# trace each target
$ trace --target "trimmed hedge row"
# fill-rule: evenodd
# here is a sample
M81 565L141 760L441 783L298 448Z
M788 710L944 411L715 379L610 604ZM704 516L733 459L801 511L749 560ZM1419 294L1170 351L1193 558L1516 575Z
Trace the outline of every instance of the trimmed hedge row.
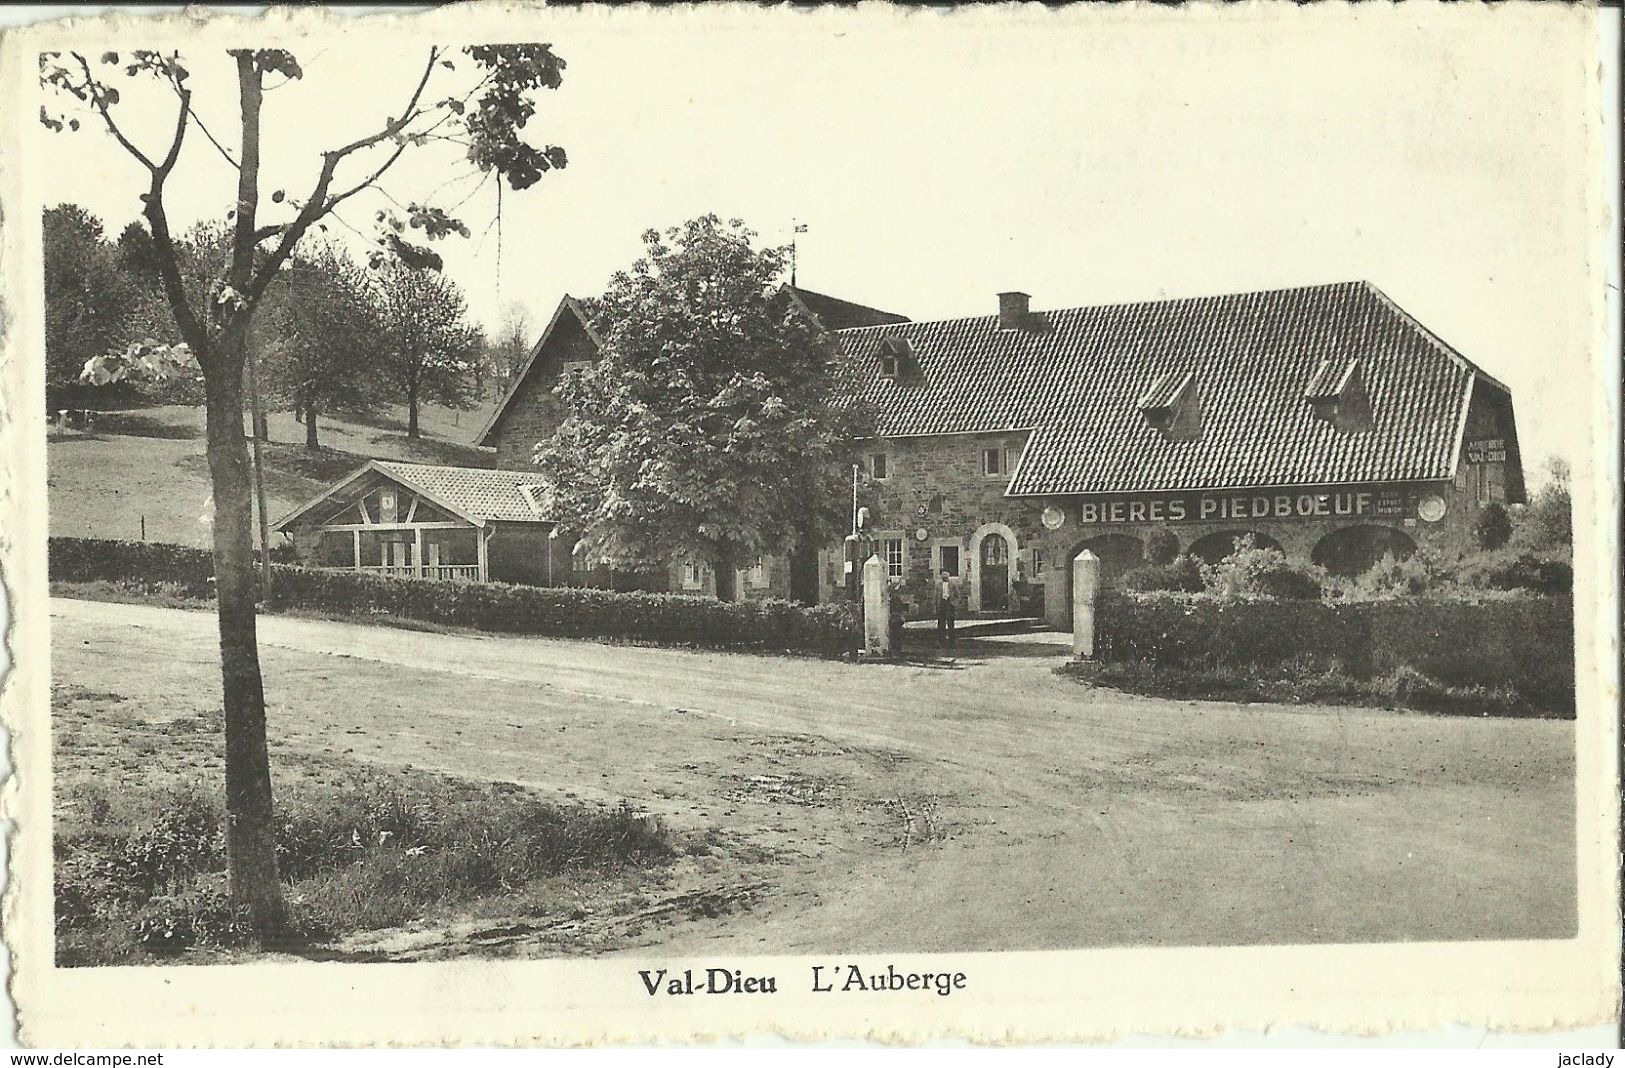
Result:
M856 647L862 631L853 607L836 604L805 607L783 600L722 601L700 596L461 582L442 582L273 564L274 605L356 615L386 614L408 619L494 631L572 638L606 638L713 647L754 647L832 654ZM174 584L189 596L209 597L213 555L207 551L152 543L53 537L50 542L50 576L53 581L79 582L100 581Z
M1570 597L1509 597L1479 601L1403 599L1346 603L1284 600L1230 600L1173 594L1143 596L1107 591L1097 606L1097 657L1103 661L1189 670L1243 669L1268 674L1308 668L1337 669L1357 678L1378 678L1406 668L1451 686L1480 686L1512 690L1534 707L1566 715L1574 713L1573 605Z

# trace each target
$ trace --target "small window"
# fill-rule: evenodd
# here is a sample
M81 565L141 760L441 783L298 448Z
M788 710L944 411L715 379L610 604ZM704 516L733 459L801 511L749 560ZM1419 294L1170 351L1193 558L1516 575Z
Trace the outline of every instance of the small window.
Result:
M1031 552L1032 569L1031 582L1043 582L1047 563L1044 550L1035 547Z
M938 578L943 571L952 576L960 576L960 547L956 545L941 545L939 551Z
M692 562L688 562L683 565L681 579L682 588L686 590L698 590L704 587L704 569L702 565Z
M765 589L769 586L768 574L763 557L757 557L752 566L741 571L746 583L751 589Z
M870 477L879 480L888 478L888 457L885 452L871 454L869 460Z
M1005 458L1005 450L998 448L983 448L981 452L982 473L987 476L998 476L1005 472L1004 462Z
M895 379L899 375L900 367L900 359L897 355L883 354L881 358L881 372L884 377Z
M567 375L585 370L590 367L592 362L589 358L588 360L567 360L562 363L562 374Z
M899 537L882 539L880 543L881 547L881 557L886 566L888 579L899 581L903 579L905 572L905 540Z

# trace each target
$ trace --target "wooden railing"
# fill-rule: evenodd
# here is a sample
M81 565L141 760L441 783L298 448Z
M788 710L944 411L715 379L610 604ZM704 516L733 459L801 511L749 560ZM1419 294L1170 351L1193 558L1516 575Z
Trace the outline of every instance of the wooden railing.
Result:
M479 581L479 567L476 563L464 565L424 565L421 574L423 578L434 580ZM410 565L365 565L358 570L370 573L389 575L399 577L414 577L418 575L417 569Z

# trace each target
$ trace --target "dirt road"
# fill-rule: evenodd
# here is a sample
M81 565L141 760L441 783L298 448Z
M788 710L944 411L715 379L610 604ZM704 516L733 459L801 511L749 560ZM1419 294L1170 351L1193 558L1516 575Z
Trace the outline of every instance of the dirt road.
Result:
M774 952L1022 949L1120 945L1567 937L1575 925L1572 723L1453 718L1365 710L1162 701L1090 689L1050 672L1066 649L1039 635L978 643L952 665L893 667L494 636L453 636L271 616L260 623L273 746L529 784L568 797L633 800L700 842L673 879L671 895L712 894L724 907L646 908L593 938L591 951ZM219 702L214 617L204 613L61 599L52 603L56 678L126 695L184 716ZM372 941L405 954L449 955L477 936L476 925ZM561 952L558 934L529 936L521 929L489 950L516 954Z

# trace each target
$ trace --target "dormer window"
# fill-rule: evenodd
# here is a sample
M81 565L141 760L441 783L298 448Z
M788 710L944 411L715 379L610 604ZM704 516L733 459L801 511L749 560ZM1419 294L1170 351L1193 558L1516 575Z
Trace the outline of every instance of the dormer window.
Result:
M881 372L884 377L894 380L902 379L911 370L913 362L911 344L905 337L884 337L880 343L879 355Z
M1345 362L1326 360L1320 362L1307 383L1303 396L1310 402L1317 417L1331 423L1336 428L1345 432L1357 432L1371 429L1371 408L1369 396L1365 388L1359 360L1352 359Z
M1154 379L1137 401L1137 408L1146 421L1169 440L1178 441L1198 440L1201 436L1202 424L1200 398L1193 372L1166 372Z

